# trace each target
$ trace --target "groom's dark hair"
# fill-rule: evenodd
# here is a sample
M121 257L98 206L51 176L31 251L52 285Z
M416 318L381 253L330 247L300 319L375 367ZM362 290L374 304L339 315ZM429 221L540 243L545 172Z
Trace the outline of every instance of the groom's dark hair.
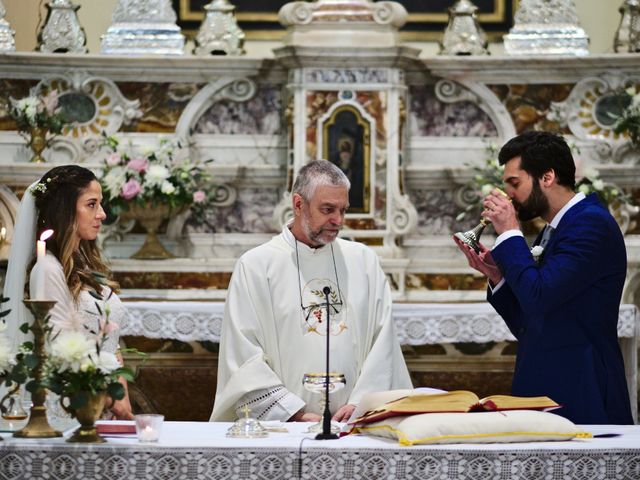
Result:
M522 158L520 168L535 178L540 178L550 170L554 171L559 185L565 186L573 190L575 186L575 163L570 148L562 136L553 133L540 131L528 131L509 140L500 150L498 158L500 165L504 165L510 160L516 157Z

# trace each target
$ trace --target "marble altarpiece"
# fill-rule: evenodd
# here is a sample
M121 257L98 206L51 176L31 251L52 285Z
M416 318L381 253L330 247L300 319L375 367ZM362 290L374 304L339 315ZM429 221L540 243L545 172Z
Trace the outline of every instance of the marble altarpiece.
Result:
M144 240L141 229L123 232L112 224L103 245L125 296L129 301L154 299L222 301L234 262L240 254L272 237L287 216L292 177L309 158L337 158L344 152L359 164L357 208L348 215L345 235L370 244L378 252L391 282L396 302L478 302L484 299L485 282L470 270L450 239L453 232L469 227L476 220L456 221L456 216L465 205L471 164L482 164L488 147L527 129L561 130L577 144L582 167L597 167L603 176L640 200L638 157L626 138L615 135L606 115L607 101L620 87L640 83L637 59L630 55L603 55L587 57L457 57L419 58L419 51L403 46L387 27L371 44L311 47L294 34L271 58L223 57L179 58L76 56L8 52L0 57L0 94L5 102L52 84L72 101L78 124L57 139L45 154L48 164L28 164L29 152L6 111L0 111L0 221L9 231L0 253L6 259L18 198L28 184L56 163L75 162L98 169L100 132L117 135L140 146L153 145L158 135L173 135L189 146L192 156L210 159L217 199L203 223L182 216L171 220L161 240L177 257L157 262L128 259ZM482 343L407 345L406 355L415 383L467 387L481 394L508 391L515 344L489 341ZM152 381L167 369L179 369L187 389L210 386L195 399L199 416L207 419L216 383L212 373L217 351L216 343L127 337L128 344L154 352L153 362L142 368L134 390L140 407L152 410L171 405L174 418L189 418L194 413L171 403L170 388ZM638 303L640 248L635 216L618 211L628 245L629 273L622 303ZM482 355L483 369L478 368L478 355ZM491 392L481 389L491 383Z

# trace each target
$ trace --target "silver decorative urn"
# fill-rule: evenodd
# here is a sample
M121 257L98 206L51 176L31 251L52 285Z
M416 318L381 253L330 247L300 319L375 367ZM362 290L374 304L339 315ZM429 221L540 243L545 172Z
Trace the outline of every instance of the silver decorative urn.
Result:
M185 38L176 23L177 17L170 0L119 0L112 18L112 23L101 40L101 53L106 54L135 55L152 55L156 54L175 55L184 55Z
M0 1L0 52L6 52L15 50L15 43L14 36L15 32L11 28L9 24L5 19L6 11L4 6L1 0Z
M48 11L47 19L43 27L38 36L38 43L37 50L49 53L87 53L85 31L78 22L77 11L81 6L75 4L70 0L52 0L46 4Z
M245 53L243 47L245 34L238 26L234 13L235 7L226 0L214 0L204 6L206 14L195 40L196 47L193 49L196 55L224 54L231 55L241 55Z
M538 54L549 55L588 55L589 38L580 25L573 0L521 0L515 16L515 25L504 38L504 46L507 53L513 55L534 55Z
M476 13L478 9L470 0L458 0L449 10L449 21L444 33L442 42L440 44L440 55L481 55L488 54L486 36L478 22Z

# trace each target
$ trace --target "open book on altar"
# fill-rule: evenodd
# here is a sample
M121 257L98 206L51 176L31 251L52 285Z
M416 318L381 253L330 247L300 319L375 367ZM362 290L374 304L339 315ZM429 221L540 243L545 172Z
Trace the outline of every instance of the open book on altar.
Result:
M358 416L351 419L349 424L359 424L376 422L390 417L428 413L460 413L486 411L526 410L535 410L548 411L562 407L547 396L531 397L520 397L505 395L493 395L480 399L475 393L463 390L438 393L419 393L409 390L387 392L376 392L363 396L358 409ZM378 403L373 406L375 401L382 398L388 399L383 403Z

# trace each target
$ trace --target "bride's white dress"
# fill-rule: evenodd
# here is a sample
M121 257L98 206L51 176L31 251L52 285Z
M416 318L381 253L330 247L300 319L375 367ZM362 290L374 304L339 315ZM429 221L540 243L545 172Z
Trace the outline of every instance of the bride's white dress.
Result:
M43 260L34 265L30 277L30 297L34 299L36 279L39 275L44 275L44 298L57 301L50 313L51 315L49 322L53 328L53 332L73 330L95 335L100 331L100 322L105 320L105 305L109 311L108 321L118 327L128 312L116 294L112 294L107 302L99 301L88 292L83 290L80 294L77 303L73 298L65 280L63 267L55 256L48 251ZM104 350L114 353L117 351L119 339L119 329L115 328L108 336L103 345ZM106 286L101 296L108 297L110 291ZM102 311L102 315L95 304L97 303Z

